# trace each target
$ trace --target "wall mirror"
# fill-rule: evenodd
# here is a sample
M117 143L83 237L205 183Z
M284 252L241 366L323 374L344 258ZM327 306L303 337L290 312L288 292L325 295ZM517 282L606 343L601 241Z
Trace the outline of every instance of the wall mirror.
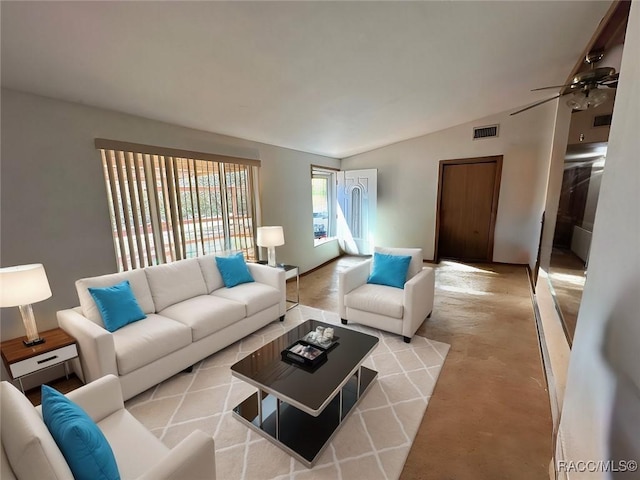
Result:
M571 115L568 142L564 162L564 168L557 214L555 225L548 225L554 229L552 252L548 266L541 265L547 272L550 286L569 346L573 343L577 320L589 263L589 253L601 182L606 162L608 141L614 106L616 88L597 89L608 98L600 106L583 110L574 110ZM597 32L587 50L605 52L598 66L612 67L619 73L630 3L623 1L613 3L606 21Z
M572 344L578 313L587 272L590 246L602 175L606 160L607 142L595 142L584 144L569 144L565 156L563 177L548 275L558 310L561 316L568 343Z

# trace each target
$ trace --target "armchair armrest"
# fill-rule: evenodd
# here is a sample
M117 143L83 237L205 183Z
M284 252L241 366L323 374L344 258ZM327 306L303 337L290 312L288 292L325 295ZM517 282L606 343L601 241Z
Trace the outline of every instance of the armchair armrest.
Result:
M78 309L70 309L57 312L58 325L78 341L83 376L85 383L91 382L108 374L118 375L114 343L112 334L82 315Z
M68 398L83 408L94 421L98 422L117 411L125 408L123 398L122 391L119 379L113 375L107 375L66 394Z
M280 315L285 315L286 311L286 278L284 269L269 267L271 266L254 263L247 263L249 270L255 281L261 283L272 286L281 292L280 309Z
M215 453L215 446L213 437L207 435L203 432L198 430L193 432L170 451L168 455L161 459L156 465L139 477L139 480L172 480L193 479L211 480L216 478Z
M339 287L338 291L339 307L339 312L342 318L346 318L346 307L344 303L344 296L356 288L365 284L369 276L371 268L371 260L368 260L343 271L338 274L338 279Z
M404 284L404 308L403 331L403 336L411 338L427 316L431 313L434 303L435 275L434 269L429 267L423 267L419 273Z

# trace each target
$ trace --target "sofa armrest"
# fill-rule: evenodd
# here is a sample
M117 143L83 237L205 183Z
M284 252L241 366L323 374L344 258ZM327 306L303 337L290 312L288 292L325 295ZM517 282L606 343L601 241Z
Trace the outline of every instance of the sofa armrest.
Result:
M404 307L403 330L403 336L411 338L427 316L431 313L434 303L435 275L435 269L428 267L424 267L421 271L404 284Z
M119 379L113 375L107 375L83 386L66 394L68 398L77 404L96 422L98 422L117 411L125 408L123 398L122 391Z
M118 375L113 337L110 332L96 324L79 313L79 309L69 309L57 312L58 323L61 328L76 339L78 343L83 375L86 384L109 374Z
M184 479L203 480L211 480L216 478L215 451L214 438L201 431L197 430L192 433L170 451L168 455L163 458L148 471L138 478L141 480L180 480Z
M351 291L360 286L365 284L369 276L371 269L371 260L368 260L342 271L338 275L338 279L339 287L338 291L339 311L341 318L346 319L346 307L344 303L344 297Z
M285 271L280 268L276 268L261 264L253 263L247 263L250 272L255 281L261 283L274 287L281 292L280 309L280 315L285 315L286 311L286 278Z

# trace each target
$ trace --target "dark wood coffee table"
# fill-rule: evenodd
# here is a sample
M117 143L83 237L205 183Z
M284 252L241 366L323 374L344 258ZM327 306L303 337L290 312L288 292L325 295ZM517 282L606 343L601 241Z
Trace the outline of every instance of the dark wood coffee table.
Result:
M299 460L308 467L312 467L342 424L353 410L376 378L377 372L361 365L378 344L378 338L363 333L314 320L308 320L239 361L231 367L232 375L258 388L257 392L236 406L233 411L235 417ZM312 369L281 360L281 352L318 326L332 327L339 338L337 344L327 352L327 361Z

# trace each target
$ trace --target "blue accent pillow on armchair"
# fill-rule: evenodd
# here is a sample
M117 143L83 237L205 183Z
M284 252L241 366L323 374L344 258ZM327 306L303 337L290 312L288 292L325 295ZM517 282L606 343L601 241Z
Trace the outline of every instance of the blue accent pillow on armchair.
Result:
M120 477L113 452L103 433L96 424L86 413L83 409L53 388L43 385L41 389L42 397L42 412L44 421L64 457L76 480L119 480Z
M128 280L110 287L98 288L89 287L88 290L95 302L101 315L104 325L108 331L113 332L130 323L146 318L145 314L140 307L134 295Z
M215 257L217 267L222 277L225 287L230 288L240 284L254 282L254 280L245 262L242 252L237 252L239 253L226 257Z
M411 260L411 256L405 256L381 254L382 253L374 253L372 271L367 281L370 284L376 284L389 286L403 289L406 281L409 265Z

